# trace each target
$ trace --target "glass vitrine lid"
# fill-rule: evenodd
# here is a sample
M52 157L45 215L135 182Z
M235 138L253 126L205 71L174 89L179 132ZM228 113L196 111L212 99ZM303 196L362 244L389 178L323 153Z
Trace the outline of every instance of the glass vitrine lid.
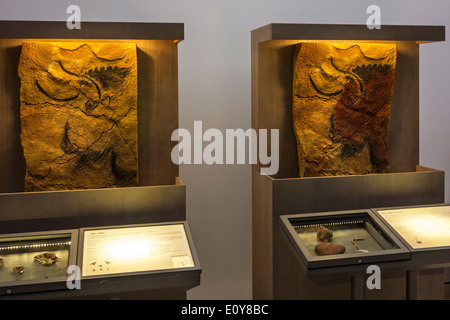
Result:
M379 220L369 210L365 212L342 212L292 215L288 216L282 216L281 220L287 233L296 249L308 266L327 266L378 261L382 261L399 258L392 255L403 251L401 242L383 226ZM404 252L408 254L407 249Z
M69 263L72 240L72 233L62 233L60 234L41 234L33 235L7 236L0 238L0 282L15 282L23 280L35 280L65 277Z
M396 248L395 244L381 232L367 214L362 214L354 217L340 218L335 217L322 221L300 221L293 219L291 221L292 225L298 236L305 245L312 256L319 256L333 254L340 254L363 253L381 251Z
M186 228L185 223L161 224L96 228L82 229L83 240L82 266L82 276L93 276L161 270L168 269L191 268L196 267Z
M450 246L450 205L440 205L438 206L429 206L405 208L380 209L377 211L381 216L408 244L413 249L427 249Z

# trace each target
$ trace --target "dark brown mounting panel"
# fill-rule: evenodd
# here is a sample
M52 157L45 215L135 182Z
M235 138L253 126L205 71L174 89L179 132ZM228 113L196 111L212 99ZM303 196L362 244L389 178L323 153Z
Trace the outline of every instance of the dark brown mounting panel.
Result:
M61 39L118 39L155 40L173 40L180 41L184 39L184 23L140 23L118 22L81 22L81 29L68 29L65 21L0 21L0 39L5 38L12 39L12 38Z
M261 42L271 40L349 40L353 40L357 41L361 40L370 41L411 41L419 43L441 41L445 41L445 26L417 26L395 25L382 25L380 29L370 29L365 25L325 24L286 24L274 23L262 27L253 31L255 35L257 34Z
M394 95L392 101L389 140L389 147L391 172L414 172L416 167L419 163L419 47L417 42L445 41L445 27L437 26L384 26L379 30L370 30L364 25L333 25L289 24L271 24L252 31L252 127L256 129L280 129L280 169L275 178L289 178L298 176L297 151L292 122L292 81L295 44L305 40L310 41L383 41L397 44L398 53L394 87Z
M171 134L178 126L178 51L177 42L184 39L184 25L179 23L135 23L83 22L80 29L69 30L64 22L26 21L0 21L0 112L2 116L0 120L0 193L19 192L24 191L25 162L20 138L21 130L20 115L20 80L18 76L18 64L23 40L60 41L122 42L137 43L138 73L138 137L139 181L141 186L173 185L179 174L178 166L171 161L171 152L176 143L171 141Z

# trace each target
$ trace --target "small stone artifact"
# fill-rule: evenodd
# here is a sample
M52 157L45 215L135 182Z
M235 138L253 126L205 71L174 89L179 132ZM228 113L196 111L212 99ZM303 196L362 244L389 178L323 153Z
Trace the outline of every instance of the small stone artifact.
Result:
M300 177L371 174L390 172L388 146L390 111L394 88L394 79L397 51L395 44L362 43L300 43L296 47L293 81L293 116L294 132L296 136Z
M25 191L41 191L87 189L137 186L138 182L137 59L136 44L132 43L41 42L22 42L18 73L21 81L20 96L21 141L26 164Z
M57 255L53 253L43 253L38 255L37 255L33 258L36 260L40 262L44 265L48 266L53 264L54 263L58 260L59 260L59 257L55 256Z
M342 254L345 252L345 247L342 245L326 242L320 242L320 243L316 245L315 250L317 254L321 256L325 255Z
M15 275L19 275L23 273L25 268L24 266L17 266L13 268L13 271Z
M317 239L320 241L326 242L330 241L333 236L333 232L329 229L323 226L319 226L317 230Z

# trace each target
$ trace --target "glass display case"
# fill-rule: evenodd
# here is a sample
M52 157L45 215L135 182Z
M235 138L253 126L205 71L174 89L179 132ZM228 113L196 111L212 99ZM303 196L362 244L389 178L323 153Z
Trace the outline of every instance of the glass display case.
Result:
M412 249L421 249L441 247L450 247L450 206L447 205L429 206L402 208L383 209L376 210L381 217L398 235Z
M185 296L185 291L199 285L200 281L201 269L189 229L186 221L172 221L159 223L81 228L79 232L79 240L78 263L81 269L81 290L88 293L112 296L135 292L144 292L155 294L161 290L173 293L181 299Z
M290 243L297 257L307 269L380 262L409 259L410 252L399 239L369 210L332 212L306 214L301 214L280 216L280 221L282 228Z
M76 264L78 230L65 230L63 231L37 232L33 233L11 234L0 236L0 295L29 292L35 291L38 287L40 291L44 288L53 289L65 288L65 284L68 266Z
M410 270L416 269L433 268L446 268L450 266L450 205L446 204L439 204L411 207L401 207L377 209L372 209L380 217L394 234L405 243L406 247L411 251L411 257Z
M95 228L80 229L80 245L79 264L81 268L81 274L84 279L100 276L109 276L148 272L153 273L166 270L189 270L198 269L199 265L192 243L186 222L169 223Z
M407 265L407 299L419 299L419 271L426 269L441 269L450 267L450 205L446 204L436 204L434 205L428 205L409 207L401 207L374 209L373 210L388 227L405 245L411 253L411 258ZM444 284L435 282L433 291L443 293L436 298L442 299L444 288L439 286ZM439 273L444 271L435 271Z

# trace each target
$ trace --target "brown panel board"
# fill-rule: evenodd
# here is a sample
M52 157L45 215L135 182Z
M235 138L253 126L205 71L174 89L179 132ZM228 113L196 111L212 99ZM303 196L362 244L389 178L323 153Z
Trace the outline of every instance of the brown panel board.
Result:
M81 22L81 29L69 29L65 21L0 21L0 38L41 38L45 39L49 38L62 39L143 39L166 40L175 40L179 41L184 39L184 23L151 23L109 22Z
M392 206L417 205L428 203L442 203L444 198L444 171L423 171L419 172L380 174L353 176L342 176L315 178L272 179L273 189L272 194L274 213L279 215L283 214L304 213L371 208L378 206L384 207L390 202Z
M445 26L419 26L397 25L384 25L379 29L370 29L365 25L327 24L291 24L273 23L255 30L259 35L260 41L277 40L291 40L295 39L310 40L364 40L387 41L403 41L424 42L445 41Z
M186 209L186 188L184 183L170 186L137 187L66 191L16 193L0 194L0 210L1 214L0 233L8 233L51 230L96 226L101 226L174 221L182 221L186 219L185 213Z

